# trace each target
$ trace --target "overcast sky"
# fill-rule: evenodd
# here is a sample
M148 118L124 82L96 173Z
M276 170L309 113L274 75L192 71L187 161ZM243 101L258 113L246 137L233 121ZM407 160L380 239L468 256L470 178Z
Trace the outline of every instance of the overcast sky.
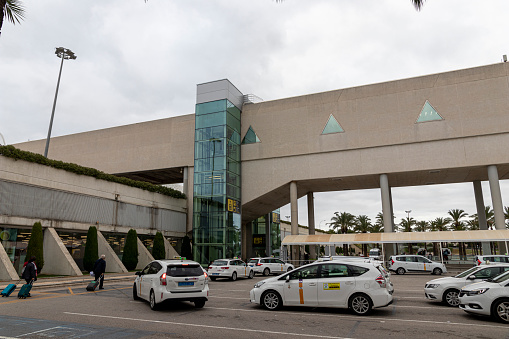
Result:
M24 0L27 18L18 26L4 21L0 43L0 131L7 144L46 138L60 63L54 53L55 47L70 48L79 58L64 63L52 135L57 136L193 113L196 95L196 84L227 78L244 94L253 93L266 100L271 100L484 65L500 62L503 54L509 54L508 24L509 0L428 0L421 12L417 12L409 0L287 0L280 4L270 0L151 0L146 3L142 0L85 1L81 0ZM476 213L472 183L393 189L394 210L397 221L406 216L404 210L412 210L411 216L419 220L429 220L446 216L449 209L460 208L471 214ZM372 220L381 209L380 190L315 193L315 224L325 229L335 211L369 215ZM307 225L306 198L299 201L299 223ZM509 184L502 182L503 201L509 205ZM485 205L492 204L488 186L483 182ZM290 214L288 205L281 209L281 219Z

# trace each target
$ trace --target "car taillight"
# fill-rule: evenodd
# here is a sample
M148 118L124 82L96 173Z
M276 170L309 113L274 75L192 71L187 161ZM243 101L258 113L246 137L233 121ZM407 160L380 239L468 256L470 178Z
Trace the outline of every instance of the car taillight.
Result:
M262 266L262 264L261 263L257 263L256 266Z
M205 272L204 273L205 278L208 278L208 274L209 273Z
M380 287L385 288L386 286L386 282L385 278L381 275L379 275L375 280L378 284L379 282Z
M478 259L477 261L478 265L481 265L481 261Z
M391 259L391 265L395 265L393 264L395 263L393 259Z
M163 273L160 277L160 284L163 285L167 285L166 278L167 274L165 273Z
M229 267L222 267L220 268L224 270L229 269Z

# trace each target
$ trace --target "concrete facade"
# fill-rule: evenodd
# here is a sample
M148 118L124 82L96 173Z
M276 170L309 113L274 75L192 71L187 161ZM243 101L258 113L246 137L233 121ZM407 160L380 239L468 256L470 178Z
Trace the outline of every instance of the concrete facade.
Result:
M75 262L58 235L54 228L49 227L44 230L43 243L44 265L43 269L45 274L66 275L79 276L83 275Z
M98 247L98 252L99 258L103 254L107 257L105 258L106 262L106 272L121 273L126 273L129 271L125 267L122 262L113 250L104 237L100 231L97 231Z
M16 280L20 279L10 260L10 259L5 251L5 250L1 243L0 244L0 280Z
M143 244L139 238L137 238L137 246L139 255L138 256L138 265L137 263L136 269L142 269L152 261L154 260L153 256Z

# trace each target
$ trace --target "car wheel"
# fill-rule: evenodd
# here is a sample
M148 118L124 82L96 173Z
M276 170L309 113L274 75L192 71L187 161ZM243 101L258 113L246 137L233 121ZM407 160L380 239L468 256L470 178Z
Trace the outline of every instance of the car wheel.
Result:
M370 298L364 294L356 294L350 298L349 307L355 315L366 315L370 313L372 309L372 302Z
M279 309L282 305L282 301L281 297L277 292L273 291L267 291L262 295L261 302L262 306L268 310L275 310Z
M264 277L265 276L267 276L271 273L270 272L269 268L265 268L263 272Z
M205 301L203 300L199 301L195 301L194 304L195 304L195 308L203 308L205 304Z
M492 312L492 314L497 320L505 323L509 323L509 299L504 299L496 301L493 305Z
M210 277L211 280L214 281L216 280L216 277Z
M133 284L133 299L136 300L140 300L140 299L137 294L137 289L136 284Z
M255 271L251 270L248 277L249 279L253 279L254 275L254 272Z
M440 275L442 274L442 270L440 268L436 268L433 270L433 274L436 275Z
M460 306L458 305L460 304L458 294L459 296L459 291L455 289L448 289L444 294L443 301L449 306L456 307Z
M231 280L234 281L238 280L237 279L237 273L235 272L234 271L231 277Z
M402 275L405 274L405 269L401 267L397 269L396 272L398 275Z
M153 290L151 290L150 295L149 301L150 307L153 310L157 310L158 306L155 299L155 295Z

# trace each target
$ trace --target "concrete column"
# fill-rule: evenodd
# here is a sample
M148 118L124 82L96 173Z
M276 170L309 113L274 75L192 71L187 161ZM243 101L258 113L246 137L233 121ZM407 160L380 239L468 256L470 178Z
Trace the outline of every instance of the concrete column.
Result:
M128 271L125 267L122 262L99 230L97 231L98 245L98 255L100 256L105 253L106 259L105 257L106 263L106 272L119 273L128 273Z
M245 244L246 250L246 259L249 259L253 254L252 246L253 242L252 226L252 222L248 222L246 225L245 232L246 230L246 240Z
M298 235L298 199L297 186L296 182L290 182L290 193L291 215L291 235ZM294 245L292 248L291 259L295 261L294 264L298 266L297 260L299 259L299 246Z
M389 194L390 204L391 222L393 233L396 229L396 227L394 219L393 198L392 200L392 187L389 186ZM388 255L393 255L397 254L397 244L387 244L386 248L386 252L390 254Z
M3 246L0 241L0 280L19 280L20 278L17 273L12 263Z
M138 256L138 263L136 267L136 269L142 269L146 266L152 261L154 260L153 256L152 255L139 238L137 238L137 246L139 255Z
M485 206L483 198L481 182L479 181L473 181L474 193L478 218L479 226L480 230L488 230L485 210ZM490 242L482 242L482 254L484 255L491 254Z
M247 249L247 245L246 232L247 224L245 223L244 222L241 226L241 257L243 260L247 260L248 258Z
M266 252L267 256L271 256L272 254L271 234L271 213L268 213L265 217L266 221L265 226L265 234L266 248Z
M69 252L61 240L54 228L49 227L44 230L43 243L44 263L43 272L46 274L64 275L73 276L82 276L82 273Z
M308 218L309 235L314 235L315 233L315 225L314 204L314 196L312 191L307 194ZM316 254L316 246L314 245L309 245L309 258L312 260L317 259Z
M187 196L188 192L189 185L188 178L188 167L184 167L183 170L183 191Z
M184 189L184 193L186 194L187 198L187 217L186 232L188 236L192 238L193 224L193 196L194 188L193 190L194 171L192 170L187 170L187 178L188 176L187 183L188 181L187 189Z
M495 228L498 230L506 229L504 213L502 200L499 182L498 171L496 165L489 165L488 168L488 175L491 194L492 201L493 205L495 220ZM499 242L499 248L500 254L504 254L508 252L505 242Z
M393 232L394 230L393 210L392 203L391 190L389 185L388 178L386 174L381 174L380 177L381 201L382 201L382 211L384 223L384 232ZM384 253L386 257L385 259L396 253L395 244L386 244Z
M175 257L176 257L180 256L170 243L165 237L163 237L164 241L165 251L165 259L172 259Z

